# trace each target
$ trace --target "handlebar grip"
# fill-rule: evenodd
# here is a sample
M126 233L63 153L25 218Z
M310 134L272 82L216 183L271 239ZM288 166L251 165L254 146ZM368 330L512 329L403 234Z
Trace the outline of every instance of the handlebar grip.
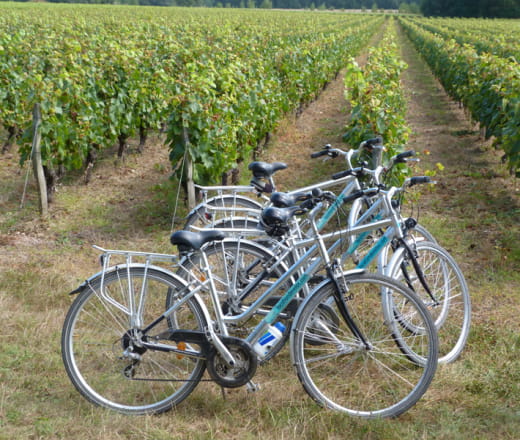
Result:
M357 199L364 196L372 197L378 194L379 192L379 188L368 188L370 189L360 190L348 196L343 199L343 203L348 203Z
M410 186L413 186L418 184L431 183L432 181L430 177L428 176L418 176L410 178Z
M360 147L363 148L368 148L373 147L377 145L382 145L383 141L382 137L380 136L377 137L372 139L370 139L366 140L362 142L361 141Z
M326 150L322 150L322 151L311 153L311 158L317 158L326 155L328 155L328 151Z
M407 158L415 156L415 151L413 150L408 150L410 151L406 151L395 156L394 161L396 163L405 163Z
M363 196L364 194L363 190L361 190L351 194L343 199L343 203L348 203L353 201Z
M352 170L346 170L334 174L332 177L333 180L336 180L353 174Z
M394 163L405 163L407 158L415 156L415 152L414 150L410 150L399 154L394 157L393 160Z

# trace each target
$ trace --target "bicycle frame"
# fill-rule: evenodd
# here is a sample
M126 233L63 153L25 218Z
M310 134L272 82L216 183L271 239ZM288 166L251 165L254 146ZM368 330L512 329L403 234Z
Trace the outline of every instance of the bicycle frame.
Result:
M352 192L353 186L347 185L337 199L326 211L315 226L315 237L298 241L295 246L309 249L268 289L252 304L243 312L237 315L224 317L224 322L235 323L251 317L254 312L266 302L271 295L301 269L307 267L304 271L272 308L265 318L258 324L245 340L253 345L263 334L268 326L273 323L303 287L318 270L324 262L328 268L330 264L329 253L341 244L341 238L327 250L324 243L324 238L331 237L346 232L342 231L321 235L319 233L342 204L344 199ZM346 231L351 234L355 234L391 226L395 221L394 217L358 226ZM246 297L258 284L262 278L261 274L242 291L241 296ZM314 258L319 251L320 257Z
M342 257L350 256L359 246L368 232L386 228L385 232L357 265L356 270L364 270L377 256L381 257L389 242L394 238L404 238L400 225L400 218L394 210L390 208L390 214L383 220L379 214L375 214L375 219L365 223L375 212L388 211L391 206L392 190L378 199L371 207L359 220L355 227L320 235L320 242L316 244L316 238L297 240L293 241L291 246L283 246L287 248L278 257L278 261L282 261L288 254L296 249L303 248L307 250L275 284L262 295L242 314L224 318L225 322L235 323L250 317L255 310L262 306L275 290L304 267L308 262L313 261L302 274L301 271L297 280L288 291L271 310L264 320L267 325L272 324L276 318L287 306L299 291L303 288L324 262L321 257L313 260L325 238L341 237L325 251L321 251L321 255L330 255L340 247L344 240L344 235L358 235L357 239L349 247ZM317 226L318 230L323 228L337 210L346 196L351 190L347 187L337 200L320 219ZM240 299L247 297L249 293L253 291L265 275L262 273L241 292ZM256 331L250 335L254 343L257 335ZM264 328L259 328L257 333L261 333ZM273 268L279 263L274 262ZM330 265L330 260L325 263Z

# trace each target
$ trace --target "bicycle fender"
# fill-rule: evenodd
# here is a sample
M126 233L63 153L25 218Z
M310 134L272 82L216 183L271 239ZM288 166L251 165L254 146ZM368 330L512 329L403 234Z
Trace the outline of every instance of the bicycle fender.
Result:
M153 265L147 265L139 263L134 263L130 265L115 265L100 271L91 276L82 283L75 289L67 294L71 295L75 295L80 293L84 290L90 287L91 284L104 275L106 275L116 270L131 268L147 268L147 270L152 270L160 272L175 279L185 285L187 285L186 281L176 274L161 267Z
M202 202L198 204L191 210L189 212L185 217L185 219L187 219L198 211L198 210L206 205L206 202Z
M394 252L388 261L388 251L386 251L385 260L379 263L382 263L381 267L383 267L383 274L387 276L392 277L392 272L394 271L394 267L397 261L398 261L402 258L402 254L405 252L405 248L403 246L399 246ZM408 238L407 241L408 245L412 244L415 241L421 242L426 240L421 238L417 240L415 240Z
M191 210L189 212L184 218L185 220L187 219L194 214L201 208L204 206L205 206L206 202L202 202L198 204Z
M223 196L215 196L210 198L205 201L199 203L189 212L185 218L188 218L196 212L203 207L208 206L217 207L222 203L222 199L245 200L249 203L257 204L257 207L260 211L263 207L263 205L250 198L244 196L238 195L232 195L228 196L227 195Z
M313 288L312 292L309 294L309 298L316 291L317 291L327 284L331 282L331 279L326 277L323 281L320 282L317 286ZM343 276L348 276L354 274L361 274L366 272L366 269L362 269L362 268L358 269L356 268L343 272Z

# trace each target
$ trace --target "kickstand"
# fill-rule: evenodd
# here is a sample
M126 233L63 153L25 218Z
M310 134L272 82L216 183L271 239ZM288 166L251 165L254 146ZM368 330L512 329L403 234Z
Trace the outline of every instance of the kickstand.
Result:
M226 396L225 389L224 387L219 387L221 388L221 392L223 400L226 400Z

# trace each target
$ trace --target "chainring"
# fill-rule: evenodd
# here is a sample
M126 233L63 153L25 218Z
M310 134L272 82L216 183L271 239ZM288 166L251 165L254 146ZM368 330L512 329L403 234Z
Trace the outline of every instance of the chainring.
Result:
M242 339L231 337L222 337L222 341L234 358L237 364L230 366L227 363L215 349L211 350L207 358L207 370L212 379L221 386L227 388L236 388L244 385L249 382L256 372L258 363L256 354L248 343Z

